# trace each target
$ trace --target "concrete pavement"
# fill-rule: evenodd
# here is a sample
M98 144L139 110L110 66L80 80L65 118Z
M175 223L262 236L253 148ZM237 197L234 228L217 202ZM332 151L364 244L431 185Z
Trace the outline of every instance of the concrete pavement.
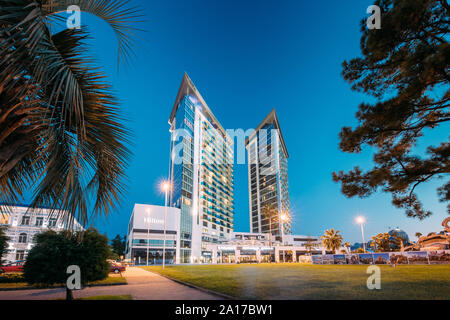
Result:
M130 295L136 300L218 300L222 299L221 297L198 290L178 283L154 273L135 267L128 267L126 272L121 274L127 279L128 285L92 287L73 292L74 298L104 295ZM57 288L55 289L40 289L26 290L0 291L0 300L42 300L65 299L65 288Z

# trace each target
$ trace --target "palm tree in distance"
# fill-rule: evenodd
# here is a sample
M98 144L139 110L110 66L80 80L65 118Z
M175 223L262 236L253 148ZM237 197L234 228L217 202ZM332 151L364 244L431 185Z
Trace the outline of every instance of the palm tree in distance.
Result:
M321 236L322 242L324 246L327 250L336 252L341 246L343 238L342 235L338 234L341 232L338 230L334 231L336 230L333 228L329 230L326 230L323 236Z
M350 249L351 245L349 242L346 242L342 245L347 249L347 253L350 253Z
M71 227L75 218L84 226L88 224L91 215L108 215L117 205L125 190L124 179L130 152L127 147L130 135L122 123L123 119L119 115L118 101L113 94L109 85L104 82L105 76L84 53L87 49L84 41L88 35L84 29L65 29L52 33L52 26L67 23L59 14L75 3L84 12L95 15L110 25L118 39L118 60L126 62L133 51L138 11L134 8L128 8L128 0L79 0L75 2L66 0L1 0L0 11L0 202L17 203L31 187L34 192L31 208L47 207L60 214L59 209L65 210Z
M319 245L313 239L308 236L308 238L304 245L305 248L307 252L311 257L312 255L312 251Z

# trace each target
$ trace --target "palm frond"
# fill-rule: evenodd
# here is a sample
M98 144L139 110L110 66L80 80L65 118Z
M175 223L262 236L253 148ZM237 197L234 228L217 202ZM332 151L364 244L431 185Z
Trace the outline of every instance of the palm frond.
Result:
M82 42L87 36L82 30L65 30L52 35L46 19L65 9L70 4L77 4L83 11L95 14L109 23L119 37L119 56L127 60L133 45L133 19L139 16L134 9L124 9L129 1L63 1L1 0L0 12L0 202L17 202L31 185L38 182L31 207L46 206L58 210L67 210L67 217L71 222L75 218L85 225L89 220L89 203L93 201L94 214L107 214L113 210L124 193L125 170L130 153L126 146L129 142L129 133L122 124L123 119L119 115L118 104L109 86L104 81L104 76L83 53L86 48Z
M43 137L44 142L39 154L46 164L42 169L42 179L37 188L32 207L43 206L67 210L69 217L76 217L84 226L90 218L88 210L90 195L94 195L94 213L107 215L118 203L125 192L123 181L125 177L124 173L130 153L125 145L129 142L129 132L121 123L117 102L112 93L109 86L101 81L105 77L90 64L85 62L81 54L83 47L81 42L86 36L82 30L65 30L53 36L53 42L72 71L80 85L84 107L83 114L85 132L81 138L79 129L80 123L67 121L64 127L61 122L65 118L60 116L64 109L57 103L52 106L51 120L53 124Z
M42 3L43 16L50 16L61 12L65 12L68 7L72 5L77 5L81 11L97 16L106 22L111 26L117 37L118 43L118 62L122 61L127 64L129 60L134 53L135 41L136 41L137 31L144 31L136 27L137 23L142 22L141 18L143 17L139 8L129 6L130 0L44 0Z

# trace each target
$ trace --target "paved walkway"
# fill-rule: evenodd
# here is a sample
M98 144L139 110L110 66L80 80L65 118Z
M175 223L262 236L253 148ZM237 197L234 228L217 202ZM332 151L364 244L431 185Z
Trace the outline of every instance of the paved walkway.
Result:
M126 272L121 274L127 279L128 285L93 287L88 288L78 291L74 291L74 298L104 295L130 295L137 300L216 300L221 298L215 295L211 294L180 284L154 273L135 267L128 267ZM0 291L0 300L40 300L65 299L65 288L58 288L56 289L42 289L26 290Z

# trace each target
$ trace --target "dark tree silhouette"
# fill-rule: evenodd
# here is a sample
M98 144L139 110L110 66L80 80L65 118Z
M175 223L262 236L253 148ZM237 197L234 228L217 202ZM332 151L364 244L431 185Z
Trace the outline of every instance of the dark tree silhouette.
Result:
M116 237L111 240L111 246L112 252L113 252L119 256L119 257L123 255L125 251L126 245L126 236L122 237L118 234Z
M110 86L105 81L105 76L86 54L87 49L85 41L88 35L86 29L65 29L55 33L54 25L62 21L58 14L65 11L71 5L75 4L85 13L95 15L111 26L118 39L118 58L126 61L132 52L136 30L134 26L138 14L127 0L41 0L37 1L23 0L1 0L0 5L0 202L15 203L23 199L24 194L32 188L34 195L31 207L49 207L61 214L65 214L71 223L75 218L84 226L89 225L92 207L94 214L107 215L116 208L125 190L125 172L130 154L128 147L130 133L124 126L118 107L119 103Z
M66 273L68 265L76 265L80 267L81 275L81 283L84 285L91 281L101 280L107 278L110 268L109 263L105 260L110 256L110 250L107 237L98 233L96 229L89 229L85 231L77 233L72 233L65 231L58 233L52 231L48 231L36 235L35 240L35 245L30 251L24 266L24 276L26 281L31 284L51 285L56 284L65 284L69 275ZM72 299L71 291L67 288L67 298Z
M418 139L424 135L424 131L447 125L450 120L449 107L450 94L449 79L450 47L448 43L449 21L450 8L445 0L379 0L375 2L382 10L381 30L368 30L365 20L361 22L361 48L363 57L343 62L343 78L352 85L352 90L367 93L379 100L373 104L362 102L356 115L359 123L356 128L344 127L340 134L340 149L345 152L359 153L365 145L376 148L373 168L364 173L357 165L352 171L333 173L333 181L342 183L342 192L349 197L366 197L379 190L392 194L394 206L405 210L407 216L422 219L430 215L430 211L424 209L415 191L418 186L436 178L447 178L438 190L440 201L447 203L450 199L450 184L448 177L450 170L450 144L447 137L443 137L439 145L428 146L425 155L418 155L415 149Z

